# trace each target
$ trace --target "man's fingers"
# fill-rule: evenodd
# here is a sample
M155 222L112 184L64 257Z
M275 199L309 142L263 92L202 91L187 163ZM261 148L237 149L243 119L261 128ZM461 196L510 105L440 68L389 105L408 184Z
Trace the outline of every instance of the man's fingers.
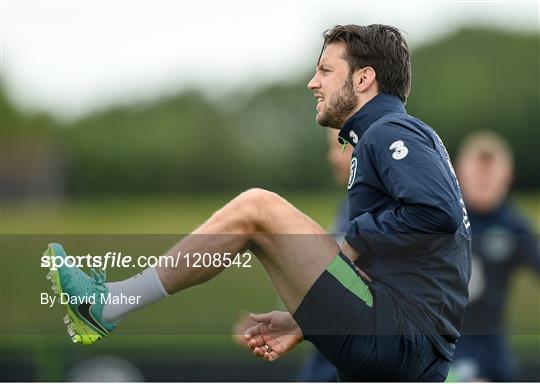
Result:
M256 356L260 357L264 357L265 353L265 350L263 348L257 347L253 349L253 354Z
M270 351L272 352L265 352L263 357L266 361L271 362L275 361L276 360L280 357L275 351Z
M261 327L260 329L261 324L257 324L253 326L252 326L245 330L244 335L245 338L248 339L261 334Z
M248 340L248 346L253 349L253 348L257 347L261 347L265 345L265 343L264 339L260 336L255 336Z
M267 352L269 351L265 348L256 347L253 351L253 354L258 357L262 357L265 361L270 362L272 362L276 360L280 357L275 351Z
M248 347L252 348L259 347L263 346L265 343L262 332L262 327L264 327L264 324L258 324L255 326L250 328L245 332L244 337L247 343Z
M237 321L234 323L233 328L233 334L242 336L248 328L252 327L258 323L249 318L248 314L246 313L241 317L239 317Z
M261 323L265 323L270 322L271 318L272 317L270 313L259 314L255 314L251 313L250 315L249 313L249 318L257 322Z

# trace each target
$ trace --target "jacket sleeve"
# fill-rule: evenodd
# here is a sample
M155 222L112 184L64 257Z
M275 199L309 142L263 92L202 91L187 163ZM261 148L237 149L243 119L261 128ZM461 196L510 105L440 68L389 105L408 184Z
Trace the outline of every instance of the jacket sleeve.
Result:
M357 157L359 165L365 170L367 183L391 197L394 203L377 212L366 212L355 218L349 224L346 240L352 247L361 252L366 252L370 242L374 241L403 246L417 237L407 235L428 234L454 234L463 221L464 213L461 203L461 197L455 176L443 146L429 137L393 123L386 123L369 129L355 149L353 156Z

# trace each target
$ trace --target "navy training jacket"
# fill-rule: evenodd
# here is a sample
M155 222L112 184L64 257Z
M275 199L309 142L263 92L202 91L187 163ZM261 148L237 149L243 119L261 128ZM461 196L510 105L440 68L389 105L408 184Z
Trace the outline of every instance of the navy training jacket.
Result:
M471 261L471 244L470 225L457 180L447 152L441 140L434 130L420 120L408 115L401 100L396 96L380 93L347 120L339 134L339 141L354 146L348 186L349 218L346 241L361 254L356 263L377 283L385 285L397 304L422 332L426 334L445 358L451 360L462 324L464 310L467 303Z

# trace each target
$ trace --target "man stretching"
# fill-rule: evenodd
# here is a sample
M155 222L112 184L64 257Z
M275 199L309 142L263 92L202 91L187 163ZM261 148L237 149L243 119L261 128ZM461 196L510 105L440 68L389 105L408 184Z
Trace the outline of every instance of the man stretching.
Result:
M432 128L406 113L404 106L410 90L411 70L408 46L397 28L383 25L339 25L325 32L323 45L314 76L308 84L318 101L316 119L321 126L340 128L340 142L354 146L348 186L350 224L342 247L315 222L275 193L260 189L251 189L239 195L215 213L203 224L173 247L167 254L203 252L235 254L250 249L261 262L288 310L251 316L258 324L246 332L246 341L258 356L272 362L281 357L303 340L310 340L335 367L341 380L413 380L442 381L446 378L467 300L467 286L470 273L470 228L457 181L444 146ZM76 297L105 292L113 295L142 296L137 304L68 304L68 314L64 319L75 341L90 344L114 330L118 321L132 311L216 277L225 267L191 268L184 264L177 267L149 268L126 281L106 283L103 275L94 271L91 278L76 268L60 268L50 274L57 290ZM48 254L63 256L64 252L58 244L50 244Z

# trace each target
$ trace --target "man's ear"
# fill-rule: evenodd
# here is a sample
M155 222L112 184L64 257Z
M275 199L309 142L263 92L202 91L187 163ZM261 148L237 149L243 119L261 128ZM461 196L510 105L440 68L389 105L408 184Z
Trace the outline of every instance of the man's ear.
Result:
M356 91L360 93L364 93L371 89L373 86L377 87L376 78L376 74L375 70L371 67L365 67L356 71L353 77L353 83Z

